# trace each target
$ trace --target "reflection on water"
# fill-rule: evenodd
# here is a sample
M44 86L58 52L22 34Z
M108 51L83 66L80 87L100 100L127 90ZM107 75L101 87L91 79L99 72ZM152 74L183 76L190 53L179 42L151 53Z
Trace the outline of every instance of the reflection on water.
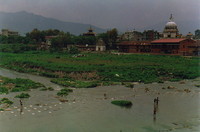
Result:
M22 106L20 103L19 99L12 98L17 94L12 92L8 95L0 95L0 97L8 97L15 102L14 103L10 111L0 112L0 131L5 132L56 132L121 132L166 132L170 131L177 132L199 131L200 112L199 107L200 106L199 99L199 94L200 90L194 85L199 83L200 80L195 81L189 80L191 81L186 80L184 84L170 82L166 82L162 84L152 83L154 84L141 84L135 85L134 89L127 88L123 86L115 86L99 87L91 89L75 89L74 92L67 96L65 100L68 100L64 103L60 102L56 97L57 91L44 91L34 90L29 93L31 95L30 99L26 99L22 100ZM49 87L53 87L58 89L63 88L50 82L48 78L25 74L15 72L3 69L0 69L0 75L6 76L12 78L20 77L21 78L27 78L44 84ZM130 100L133 104L131 108L123 108L111 104L111 101L117 99ZM192 91L188 94L181 89L189 88ZM162 89L163 87L167 87L169 86L173 86L177 89ZM159 97L159 102L156 102L157 97ZM147 87L149 91L144 91ZM155 109L156 114L153 113Z

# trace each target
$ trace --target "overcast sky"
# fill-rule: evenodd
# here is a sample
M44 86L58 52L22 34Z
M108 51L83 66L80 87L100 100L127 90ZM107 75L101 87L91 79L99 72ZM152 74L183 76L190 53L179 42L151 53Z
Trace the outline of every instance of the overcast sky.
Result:
M0 11L8 12L12 12L25 11L44 16L54 18L65 21L75 22L95 25L105 29L114 28L114 27L119 28L128 29L130 30L136 28L142 28L148 26L165 21L167 22L169 17L171 13L174 14L175 21L187 20L194 19L200 20L200 0L0 0Z

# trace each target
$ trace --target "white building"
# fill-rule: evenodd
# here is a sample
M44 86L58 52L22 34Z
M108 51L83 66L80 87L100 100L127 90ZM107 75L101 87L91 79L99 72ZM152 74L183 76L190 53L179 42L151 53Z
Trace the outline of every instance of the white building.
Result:
M179 33L177 25L173 20L173 18L172 13L169 19L169 22L166 23L163 33L163 37L166 38L177 38L179 35Z

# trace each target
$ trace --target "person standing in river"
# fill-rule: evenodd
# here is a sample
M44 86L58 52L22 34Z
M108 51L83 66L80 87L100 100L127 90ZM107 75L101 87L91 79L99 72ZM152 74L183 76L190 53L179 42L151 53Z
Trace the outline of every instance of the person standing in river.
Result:
M20 115L23 111L23 104L21 98L20 101Z

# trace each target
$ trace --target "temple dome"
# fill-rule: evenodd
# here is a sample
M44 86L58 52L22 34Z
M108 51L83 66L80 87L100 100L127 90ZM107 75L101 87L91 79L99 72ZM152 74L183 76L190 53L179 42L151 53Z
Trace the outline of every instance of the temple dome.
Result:
M172 13L171 15L168 22L166 23L163 33L164 38L176 38L178 34L179 30L178 32L178 27L176 23L173 21L173 18Z
M177 24L175 22L171 21L167 22L168 23L164 26L167 27L177 27Z

